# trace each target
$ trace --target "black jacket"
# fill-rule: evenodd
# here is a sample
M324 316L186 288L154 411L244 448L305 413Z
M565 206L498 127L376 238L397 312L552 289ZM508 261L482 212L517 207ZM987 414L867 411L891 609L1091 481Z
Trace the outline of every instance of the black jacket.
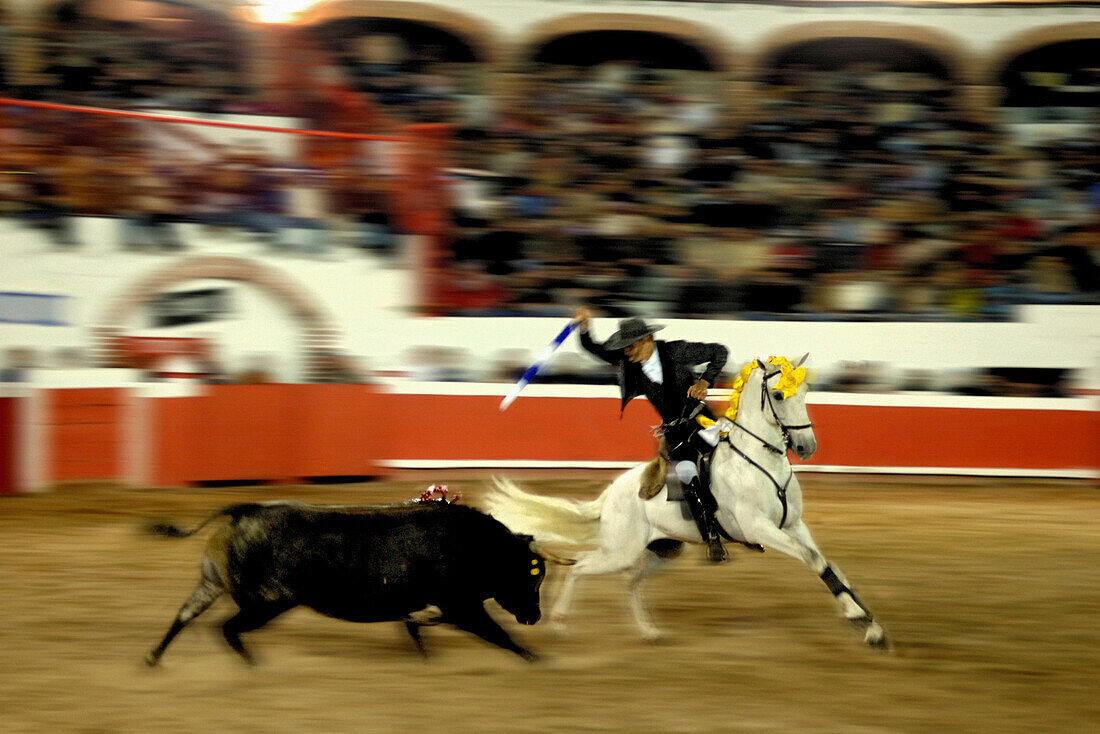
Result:
M685 406L692 402L687 395L688 389L697 381L692 368L698 365L708 364L700 379L714 385L728 357L728 350L722 345L715 343L690 342L681 340L669 341L655 340L655 348L662 365L664 380L662 384L655 384L646 377L639 363L629 362L623 349L611 350L593 341L587 332L579 331L579 337L582 347L605 362L618 366L618 379L622 394L621 410L636 396L645 395L660 415L663 423L672 423L683 416Z

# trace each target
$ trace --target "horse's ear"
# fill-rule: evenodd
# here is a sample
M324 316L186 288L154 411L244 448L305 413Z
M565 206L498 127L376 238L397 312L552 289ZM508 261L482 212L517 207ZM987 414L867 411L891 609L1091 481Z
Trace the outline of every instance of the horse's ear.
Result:
M765 375L767 372L767 367L765 363L761 360L758 358L756 358L756 362L759 367L765 372Z
M796 369L804 364L804 362L808 359L809 353L805 353L797 362L794 366Z

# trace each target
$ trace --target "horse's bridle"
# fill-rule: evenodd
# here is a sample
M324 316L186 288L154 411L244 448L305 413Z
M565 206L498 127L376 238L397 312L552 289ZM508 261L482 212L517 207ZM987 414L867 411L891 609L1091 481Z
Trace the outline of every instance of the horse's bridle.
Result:
M783 439L783 447L777 447L735 421L731 424L756 439L768 450L778 455L784 455L790 448L792 444L789 431L812 428L812 422L798 425L787 425L779 417L769 390L767 386L768 379L782 373L777 370L763 375L761 387L761 404L760 409L762 413L766 401L775 421L776 425L780 428Z
M763 375L761 387L761 412L766 400L774 418L782 433L784 448L777 447L735 421L731 424L756 439L768 450L780 456L785 456L791 445L790 430L798 430L812 427L812 423L796 425L786 425L779 417L767 386L767 380L781 372L777 370ZM786 520L788 512L788 505L786 495L790 482L794 475L793 467L785 482L782 485L761 465L735 446L728 434L723 438L733 451L759 470L772 482L776 489L778 498L782 507L782 514L778 527L782 528Z

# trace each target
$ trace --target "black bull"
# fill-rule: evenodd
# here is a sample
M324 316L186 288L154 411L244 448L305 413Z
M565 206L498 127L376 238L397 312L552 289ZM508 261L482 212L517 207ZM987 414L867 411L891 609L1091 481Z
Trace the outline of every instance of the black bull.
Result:
M486 612L483 602L491 597L523 624L534 624L540 617L539 589L545 574L544 558L532 548L531 537L514 534L498 521L470 507L436 502L388 506L323 507L289 502L239 504L220 509L188 532L169 524L156 524L149 529L166 536L187 537L221 515L231 519L212 534L202 559L200 583L184 603L163 640L145 656L148 664L155 665L173 638L226 591L239 607L239 612L223 623L223 635L230 646L248 661L252 660L239 635L259 627L300 604L332 617L357 622L403 621L421 653L424 649L419 632L420 624L448 623L532 661L535 655L517 644Z

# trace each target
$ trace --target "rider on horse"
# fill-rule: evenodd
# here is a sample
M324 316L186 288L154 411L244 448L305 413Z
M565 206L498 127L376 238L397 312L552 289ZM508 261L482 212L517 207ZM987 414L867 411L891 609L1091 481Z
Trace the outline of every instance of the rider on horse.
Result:
M589 333L590 311L582 306L575 312L574 321L579 325L579 339L583 348L602 360L618 367L623 409L628 401L639 395L645 395L662 419L661 434L677 475L684 488L684 495L692 515L708 548L707 560L717 563L727 560L715 516L716 504L710 491L707 473L700 471L701 460L713 450L713 446L700 435L701 424L695 418L705 416L711 424L714 417L703 401L725 365L728 354L726 347L716 343L654 340L653 334L664 327L660 325L650 325L638 318L620 320L618 331L602 344L594 342ZM692 368L704 364L708 366L697 381Z

